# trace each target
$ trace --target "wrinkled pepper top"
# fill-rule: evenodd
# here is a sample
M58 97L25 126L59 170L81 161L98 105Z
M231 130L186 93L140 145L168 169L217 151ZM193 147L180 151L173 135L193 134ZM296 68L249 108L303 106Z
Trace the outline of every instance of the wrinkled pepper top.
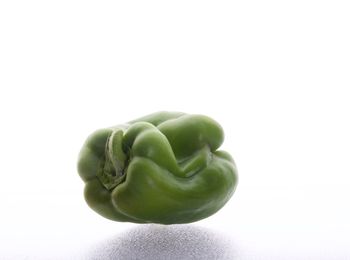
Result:
M223 130L219 124L209 117L201 115L192 115L176 112L159 112L116 126L97 130L88 137L80 152L78 162L78 173L85 183L84 193L86 202L95 211L106 218L117 221L141 223L153 223L170 224L194 222L212 215L225 205L234 192L237 182L237 172L235 164L231 156L226 152L218 150L224 139Z

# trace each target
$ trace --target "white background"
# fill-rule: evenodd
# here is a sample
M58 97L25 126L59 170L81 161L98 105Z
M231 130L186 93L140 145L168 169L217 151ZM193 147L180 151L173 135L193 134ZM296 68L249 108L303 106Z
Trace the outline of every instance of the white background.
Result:
M350 6L348 1L314 1L310 0L282 1L195 1L191 0L163 1L29 1L1 0L0 5L0 161L0 259L119 259L173 259L350 259ZM104 219L88 208L83 199L83 184L76 171L77 155L86 137L95 129L124 122L159 110L172 110L209 115L222 124L227 136L223 148L231 153L237 162L240 180L236 193L222 210L210 218L193 224L168 227L119 223Z

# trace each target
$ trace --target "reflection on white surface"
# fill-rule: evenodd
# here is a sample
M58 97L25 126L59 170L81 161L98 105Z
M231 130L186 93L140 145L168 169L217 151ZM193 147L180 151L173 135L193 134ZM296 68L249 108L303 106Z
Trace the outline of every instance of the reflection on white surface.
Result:
M150 224L152 225L141 225L127 231L121 233L99 244L92 250L88 254L86 258L90 260L105 259L142 259L146 260L167 259L234 259L234 249L232 244L229 239L221 234L205 228L191 225L175 225L167 226Z

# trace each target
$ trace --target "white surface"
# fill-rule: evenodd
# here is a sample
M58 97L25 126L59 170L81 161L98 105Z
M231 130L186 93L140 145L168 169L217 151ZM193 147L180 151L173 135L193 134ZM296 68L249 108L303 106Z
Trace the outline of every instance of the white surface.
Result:
M350 259L350 176L350 96L348 92L350 85L350 10L348 1L77 1L5 1L0 1L0 156L1 160L0 203L0 259L118 259L118 256L143 259L192 259L220 258L229 259ZM117 223L103 219L88 208L83 199L83 184L76 172L77 154L87 135L97 128L121 123L158 110L172 110L210 115L223 125L226 133L224 148L233 155L238 165L240 182L233 198L218 214L192 225L166 227Z

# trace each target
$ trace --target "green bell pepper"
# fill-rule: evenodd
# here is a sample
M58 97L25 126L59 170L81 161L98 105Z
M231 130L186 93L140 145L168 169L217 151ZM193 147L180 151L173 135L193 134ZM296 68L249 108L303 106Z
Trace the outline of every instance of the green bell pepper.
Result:
M231 156L226 152L217 150L222 143L224 138L223 131L220 125L209 117L201 115L192 115L176 112L158 112L129 122L125 124L98 130L93 133L88 137L79 154L78 171L80 176L86 184L84 192L86 202L94 211L111 220L127 222L173 224L194 222L212 215L225 205L232 195L237 184L237 172L235 164Z

